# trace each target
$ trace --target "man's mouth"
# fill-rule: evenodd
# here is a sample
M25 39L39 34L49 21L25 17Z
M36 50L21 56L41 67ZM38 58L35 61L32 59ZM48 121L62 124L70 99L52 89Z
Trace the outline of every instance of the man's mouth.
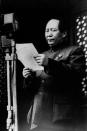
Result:
M56 39L48 39L49 42L52 42Z
M53 46L55 42L55 39L48 39L48 44L49 46Z

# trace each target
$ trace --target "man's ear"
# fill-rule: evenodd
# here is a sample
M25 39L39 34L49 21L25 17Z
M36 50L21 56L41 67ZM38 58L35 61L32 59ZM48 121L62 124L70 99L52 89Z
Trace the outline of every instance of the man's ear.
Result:
M62 37L65 38L67 36L67 32L64 32Z

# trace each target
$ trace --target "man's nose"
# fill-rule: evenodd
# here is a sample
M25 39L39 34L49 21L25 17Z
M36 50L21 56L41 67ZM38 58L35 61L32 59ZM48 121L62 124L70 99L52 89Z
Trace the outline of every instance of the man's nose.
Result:
M49 31L47 35L48 37L52 37L53 35L52 31Z

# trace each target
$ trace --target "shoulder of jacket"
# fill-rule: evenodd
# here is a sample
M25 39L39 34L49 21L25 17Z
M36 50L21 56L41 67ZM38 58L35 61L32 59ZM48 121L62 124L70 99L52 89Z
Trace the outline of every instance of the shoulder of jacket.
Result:
M83 54L83 51L82 47L78 46L72 46L70 47L69 48L69 54L77 53L78 54Z
M80 47L78 46L69 46L65 48L61 51L65 54L64 55L66 54L66 56L70 56L68 55L70 54L78 50L79 50Z
M75 45L71 46L70 46L66 49L72 51L78 50L82 50L83 49L79 46Z

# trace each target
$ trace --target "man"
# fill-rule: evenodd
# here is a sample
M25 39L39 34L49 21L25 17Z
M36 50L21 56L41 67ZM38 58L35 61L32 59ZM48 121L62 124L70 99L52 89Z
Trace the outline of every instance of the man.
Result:
M28 121L31 125L31 129L32 129L41 125L45 125L45 127L48 122L52 125L60 120L66 119L70 119L72 114L68 115L66 115L70 113L69 110L71 106L74 107L78 104L79 106L79 102L81 97L81 80L83 76L84 64L85 63L84 59L84 55L81 48L80 48L76 46L67 46L66 39L67 33L63 30L62 25L60 20L55 19L51 19L47 24L46 26L45 33L45 37L48 44L50 48L49 50L41 54L38 54L35 58L36 62L40 65L44 67L44 69L39 71L33 71L33 70L26 67L23 70L23 75L25 78L25 85L30 86L35 90L33 99L34 99L29 111L28 116ZM54 131L54 127L53 130L51 131Z

